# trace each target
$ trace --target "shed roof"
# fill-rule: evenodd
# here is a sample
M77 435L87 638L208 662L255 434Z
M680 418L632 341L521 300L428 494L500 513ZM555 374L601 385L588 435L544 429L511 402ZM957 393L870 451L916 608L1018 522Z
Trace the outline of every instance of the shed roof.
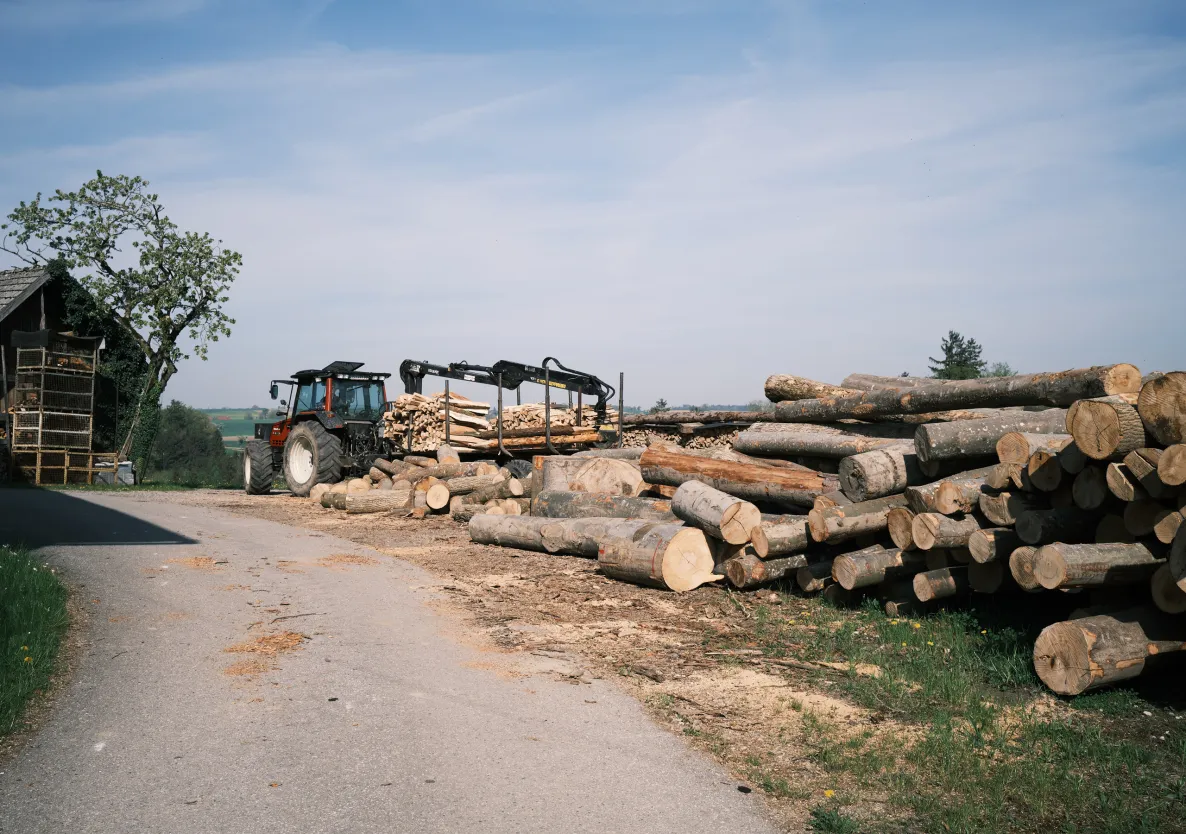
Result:
M24 301L30 296L50 278L49 272L41 266L0 271L0 321L6 318Z

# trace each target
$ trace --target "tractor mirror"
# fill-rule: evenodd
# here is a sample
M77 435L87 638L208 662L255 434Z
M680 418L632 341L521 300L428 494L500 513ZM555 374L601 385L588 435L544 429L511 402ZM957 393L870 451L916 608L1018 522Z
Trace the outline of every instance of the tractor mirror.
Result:
M280 405L285 406L287 406L287 402L285 399L281 399L280 401Z
M270 390L270 395L271 399L276 400L278 397L278 384L272 383Z

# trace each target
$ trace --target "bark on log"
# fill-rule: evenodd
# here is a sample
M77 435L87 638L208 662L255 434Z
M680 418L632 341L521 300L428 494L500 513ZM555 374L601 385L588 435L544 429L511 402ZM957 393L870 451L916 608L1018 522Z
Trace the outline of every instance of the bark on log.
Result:
M633 426L644 425L675 425L691 423L711 424L722 423L732 423L747 424L772 420L773 414L768 411L708 411L704 412L682 411L669 411L658 413L649 413L625 415L622 420L623 425Z
M1031 546L1023 546L1015 549L1010 555L1008 560L1010 572L1015 582L1023 589L1029 591L1039 590L1041 586L1034 572L1034 559L1038 549Z
M436 456L438 463L444 464L451 463L461 463L461 458L457 451L447 444L441 444L436 451Z
M802 591L806 593L813 593L821 591L833 582L832 575L832 569L833 561L829 559L813 563L799 569L796 574L796 582Z
M1186 613L1186 592L1175 582L1168 564L1159 566L1152 576L1150 581L1152 598L1157 608L1165 613L1174 614Z
M1034 453L1041 451L1055 456L1073 441L1070 434L1051 433L1047 434L1019 431L1013 431L1004 435L997 441L996 450L1000 463L1027 464Z
M906 506L906 498L902 495L893 495L868 501L820 510L813 509L808 515L808 526L813 540L833 544L849 540L865 534L876 533L887 529L887 516L890 510Z
M943 548L961 548L966 547L971 534L985 525L976 515L965 515L961 517L951 517L936 513L923 513L916 516L912 523L912 537L917 547L922 550L929 550L936 547Z
M371 465L394 479L399 479L406 471L416 468L411 464L401 461L391 461L381 458L376 458Z
M778 404L775 408L776 419L782 422L826 422L849 418L862 419L885 415L912 414L958 408L993 407L1020 405L1067 406L1079 399L1125 393L1135 393L1140 383L1140 372L1132 365L1121 364L1060 372L955 381L937 385L914 388L904 393L892 390L873 391L857 396L796 401Z
M1134 501L1125 505L1123 516L1126 529L1135 537L1147 536L1151 534L1162 513L1166 508L1158 502L1146 499Z
M340 509L344 509L348 514L359 514L383 512L410 506L412 499L412 491L408 490L393 491L376 491L361 493L350 493L342 494L341 505Z
M471 540L475 543L542 552L547 552L544 547L540 530L548 524L552 523L550 519L527 516L508 516L504 514L486 514L472 516L468 523L468 529Z
M743 553L727 560L724 564L724 573L729 582L737 589L748 590L796 574L798 570L807 564L805 555L797 554L783 558L764 560L751 553L747 547Z
M669 501L636 497L583 493L556 490L541 492L532 503L533 515L551 518L577 518L600 517L630 518L664 522L677 521Z
M841 460L838 473L842 492L853 501L859 502L902 492L906 487L926 483L928 479L919 466L916 454L907 446L893 446L886 448L852 455Z
M1055 492L1063 483L1064 471L1055 454L1041 449L1032 454L1026 464L1026 473L1033 488L1042 492Z
M1088 587L1146 582L1157 567L1165 562L1144 543L1068 544L1058 542L1041 547L1034 558L1034 572L1040 584L1047 589Z
M884 390L902 390L945 383L946 381L932 378L903 376L889 377L865 374L851 374L841 382L841 387L863 391Z
M1062 451L1057 455L1057 459L1064 472L1070 475L1077 475L1087 464L1089 460L1078 447L1074 442L1064 447Z
M820 473L713 460L651 447L641 457L642 476L647 483L678 486L689 480L699 481L736 497L747 500L794 506L811 506L815 496L835 490L838 486L837 478Z
M1008 572L1003 561L991 561L986 563L974 562L968 565L967 570L968 582L973 592L989 594L996 593L1001 590Z
M781 374L774 374L767 378L764 388L765 395L770 401L775 403L788 400L812 399L819 397L851 395L857 393L857 389L847 389L797 376Z
M1137 409L1147 430L1161 444L1165 446L1186 442L1186 372L1175 371L1150 381L1141 387L1137 405Z
M929 481L936 481L959 474L964 471L987 468L993 466L998 462L994 455L987 455L961 459L923 461L919 459L918 464L919 468Z
M500 475L496 475L497 480L489 485L475 490L468 495L468 503L484 503L493 499L516 498L525 496L527 489L522 482L515 478L504 478ZM453 484L451 480L450 484L451 488Z
M1179 529L1171 545L1168 562L1172 575L1179 586L1186 592L1186 525Z
M467 495L489 487L498 486L505 483L503 476L498 474L484 475L462 476L452 478L447 481L450 492L455 495Z
M1171 499L1178 491L1176 486L1166 484L1161 480L1158 469L1163 450L1152 448L1139 448L1126 454L1123 461L1128 470L1136 479L1139 484L1152 499Z
M475 516L485 514L487 509L484 505L465 503L463 497L456 496L457 503L451 505L450 515L453 520L460 523L467 523Z
M641 531L648 531L656 522L648 520L611 518L578 518L574 519L549 519L540 529L541 543L546 552L596 558L602 541L611 538L616 539L627 538Z
M646 447L624 447L622 448L594 449L574 453L571 457L578 458L602 457L613 459L632 460L637 462Z
M916 514L910 509L905 506L891 509L887 515L887 528L891 538L896 547L904 551L915 550L916 546L913 540L912 527L913 520Z
M743 544L751 540L753 533L761 524L761 513L756 506L698 481L687 481L679 487L671 503L671 507L676 516L687 523L704 530L714 537L731 544Z
M1146 445L1146 435L1143 423L1134 405L1136 398L1130 395L1117 395L1106 397L1080 400L1072 405L1066 421L1066 429L1073 437L1077 446L1087 457L1097 460L1120 460L1128 452Z
M1094 535L1095 515L1078 507L1070 508L1032 511L1023 513L1018 516L1015 528L1020 538L1027 544L1034 546L1055 542L1075 543L1088 541Z
M1035 491L1028 475L1027 467L1023 465L999 463L989 469L985 482L986 486L992 489L1010 489L1031 492Z
M968 548L974 562L982 564L997 561L1005 562L1013 551L1023 546L1023 542L1014 530L1010 528L985 528L973 532L968 541Z
M608 536L600 542L598 561L600 570L609 577L637 584L669 589L676 592L684 592L721 578L713 573L714 563L712 550L702 531L676 523L656 523L642 527L630 534L616 537Z
M934 505L935 511L947 515L953 515L957 513L966 513L978 508L980 498L984 493L986 475L972 477L952 478L941 482L935 494Z
M847 590L877 585L885 581L910 577L925 569L926 558L924 553L917 551L903 551L897 548L887 549L879 545L836 557L832 564L832 575L834 580Z
M743 453L772 457L807 456L839 459L878 449L900 447L910 448L908 438L899 437L871 436L856 432L848 433L797 430L792 426L786 430L752 430L739 433L733 444L736 450Z
M321 503L322 496L329 491L330 485L322 483L314 485L310 490L309 497L310 502Z
M1186 444L1179 443L1170 446L1164 450L1157 463L1157 473L1161 482L1169 486L1178 486L1186 484Z
M407 455L403 458L403 462L413 466L423 468L436 466L438 463L435 458L421 455Z
M568 470L568 489L574 491L628 495L636 495L643 490L643 481L638 465L630 461L606 458L595 458L591 459L575 459L578 464L575 469Z
M1002 527L1013 527L1019 514L1028 511L1046 509L1044 502L1035 496L1019 493L1002 492L995 495L985 493L981 495L979 503L980 512L993 524Z
M969 586L966 567L951 567L938 570L928 571L915 575L913 579L913 586L916 598L921 602L929 602L958 595L967 591Z
M1148 498L1146 491L1139 484L1126 465L1122 463L1109 463L1106 470L1105 479L1108 490L1117 498L1122 501L1127 502Z
M852 499L848 498L842 491L834 491L828 493L820 494L813 499L812 509L819 509L838 506L846 506L855 503Z
M1087 467L1076 476L1072 489L1073 500L1077 507L1086 510L1095 510L1104 505L1110 493L1107 482L1107 472L1105 467L1096 464Z
M1109 615L1103 614L1056 623L1044 629L1034 644L1034 667L1040 679L1055 693L1063 695L1078 695L1087 691L1140 676L1144 671L1148 658L1186 649L1186 624L1177 618L1165 618L1150 608Z
M916 513L936 512L935 503L939 489L946 479L941 479L925 485L907 487L904 491L908 506ZM966 480L990 476L996 466L962 472L950 477L955 480Z
M775 557L800 552L806 549L810 541L807 518L802 516L778 516L776 521L763 519L761 527L767 543L766 554L763 558Z
M410 481L414 486L427 478L450 479L476 476L480 468L484 466L483 462L474 461L474 462L438 464L413 468L404 472L401 477Z
M1034 412L1021 411L1004 413L999 416L981 420L975 420L918 426L915 436L915 450L921 461L967 458L976 456L997 454L997 442L1005 435L1011 432L1027 432L1056 434L1065 430L1066 412L1060 409L1049 409L1044 411Z

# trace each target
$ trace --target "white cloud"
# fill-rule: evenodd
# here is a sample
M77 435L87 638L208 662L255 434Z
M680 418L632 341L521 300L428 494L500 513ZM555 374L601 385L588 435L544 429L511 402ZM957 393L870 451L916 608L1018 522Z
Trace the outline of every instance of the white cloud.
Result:
M90 147L72 143L0 156L0 198L9 203L99 167L147 175L183 226L209 230L245 255L245 271L231 302L236 334L206 362L184 366L170 394L204 406L260 401L268 378L341 357L395 372L402 359L536 362L548 355L611 380L626 371L628 402L742 402L759 397L767 373L794 372L835 381L852 371L922 373L942 334L954 327L983 341L987 356L1030 371L1122 360L1167 367L1184 347L1172 317L1184 301L1186 193L1180 159L1157 165L1158 148L1182 142L1186 108L1174 79L1186 65L1183 49L1125 42L1042 49L1032 55L886 64L831 76L823 66L808 74L764 54L758 68L686 78L644 78L623 96L619 71L599 74L597 55L421 56L331 49L303 56L194 68L100 85L0 91L0 107L29 119L48 112L120 114L132 135ZM143 127L150 118L168 132L154 135Z

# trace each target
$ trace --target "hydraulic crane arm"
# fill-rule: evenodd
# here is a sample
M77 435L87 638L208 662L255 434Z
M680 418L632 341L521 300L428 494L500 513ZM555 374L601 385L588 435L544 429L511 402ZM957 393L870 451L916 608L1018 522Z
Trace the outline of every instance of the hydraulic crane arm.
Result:
M614 388L595 376L567 368L553 357L546 357L540 367L502 360L489 367L462 362L443 365L406 360L400 365L400 376L403 381L406 393L423 393L423 378L428 375L497 386L501 383L502 389L517 390L523 382L531 382L561 390L572 391L596 398L595 408L601 420L605 418L607 404L616 392Z

